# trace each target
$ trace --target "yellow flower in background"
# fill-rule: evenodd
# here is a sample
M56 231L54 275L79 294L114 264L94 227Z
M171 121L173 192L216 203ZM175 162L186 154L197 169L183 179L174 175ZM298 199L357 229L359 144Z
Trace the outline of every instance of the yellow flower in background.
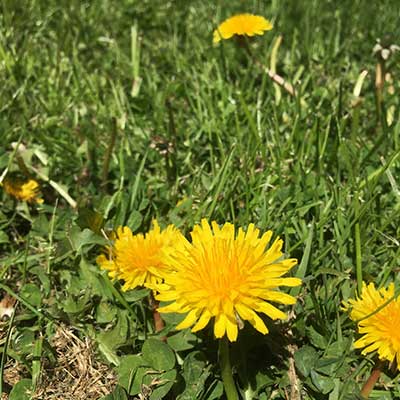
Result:
M40 196L40 187L38 182L33 179L25 180L18 178L12 178L6 177L3 182L2 185L6 193L14 197L20 201L25 201L31 203L36 203L40 204L43 203L43 199Z
M161 230L157 221L153 219L153 228L146 235L140 234L133 235L131 230L127 227L118 227L114 239L113 245L108 248L108 255L103 254L97 257L96 261L101 269L109 270L109 277L119 279L124 280L123 290L133 289L139 286L143 286L153 288L155 284L160 283L168 268L165 262L165 256L171 248L184 239L182 235L175 226L169 225L165 230Z
M395 298L395 288L393 282L387 288L376 289L373 283L367 285L363 283L362 291L359 298L349 300L345 305L346 310L351 308L350 317L352 320L357 322L359 333L364 335L354 343L354 348L363 348L362 354L365 355L376 350L380 359L392 362L396 361L398 370L400 370L400 297Z
M217 43L223 39L228 39L235 35L247 35L245 36L263 35L265 31L271 30L273 26L270 21L261 16L246 13L234 16L226 20L220 24L213 34L213 43Z
M185 319L178 325L177 330L192 327L192 333L201 330L214 318L214 334L218 339L227 334L229 341L237 340L239 319L247 320L259 331L264 334L268 333L268 329L257 313L263 313L274 319L284 319L287 315L269 303L271 301L283 304L295 304L295 298L276 289L280 286L297 286L301 284L301 280L297 278L281 278L297 263L295 259L282 260L282 240L278 239L266 250L272 235L271 230L259 237L259 231L251 223L246 232L240 227L235 235L235 227L227 222L220 228L215 221L211 225L203 219L200 225L195 226L191 234L193 243L188 243L169 256L169 261L174 271L165 276L165 281L157 287L159 294L155 298L173 303L158 309L160 313L187 313Z

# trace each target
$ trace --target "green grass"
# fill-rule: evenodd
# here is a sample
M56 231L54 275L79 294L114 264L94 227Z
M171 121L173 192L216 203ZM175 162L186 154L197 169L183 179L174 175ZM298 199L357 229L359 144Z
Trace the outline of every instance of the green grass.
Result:
M354 296L362 279L382 287L392 281L398 285L400 250L400 190L399 55L393 54L385 65L394 82L384 84L382 111L376 107L375 74L376 57L371 53L377 39L389 34L389 42L399 44L398 1L364 2L360 0L322 1L221 2L187 1L18 1L3 0L0 11L0 171L21 172L21 156L29 173L41 182L45 203L39 207L16 202L0 190L0 294L8 293L19 301L13 318L1 323L0 348L25 367L23 377L38 385L46 365L55 363L51 342L59 323L72 327L81 338L90 337L96 345L96 357L114 368L120 363L120 385L129 385L126 369L137 361L144 342L148 352L157 351L165 357L167 379L175 382L165 398L196 399L194 393L182 395L185 385L198 383L198 399L224 398L216 358L217 345L207 329L196 337L185 331L163 347L145 339L161 336L153 333L151 314L142 291L124 292L96 267L95 259L105 242L98 228L110 229L128 224L135 232L146 232L155 216L164 226L174 222L186 235L202 217L246 227L252 221L263 231L271 229L284 239L286 253L300 261L295 273L305 279L301 289L291 289L298 298L290 322L268 324L272 333L264 337L247 326L233 350L234 378L246 399L286 399L291 388L288 372L293 352L302 399L353 399L371 372L376 357L365 357L351 346L357 336L355 325L341 308L341 300ZM277 54L277 72L297 87L296 99L272 83L232 40L213 47L212 32L219 22L235 13L245 11L263 15L274 21L274 29L250 42L256 57L268 66L277 36L284 37ZM400 398L399 373L386 369L381 382L373 391L370 398L393 399ZM358 98L352 93L362 70L368 71ZM112 135L117 134L105 177L103 169ZM167 330L173 336L174 316L167 318ZM19 152L13 151L13 143L20 141ZM165 383L154 389L167 392Z

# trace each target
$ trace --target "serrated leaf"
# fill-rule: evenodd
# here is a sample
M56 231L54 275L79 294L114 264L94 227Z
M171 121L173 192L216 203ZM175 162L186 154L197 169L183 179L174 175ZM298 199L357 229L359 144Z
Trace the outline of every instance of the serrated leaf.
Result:
M80 269L79 277L81 282L84 282L86 287L90 288L93 294L112 299L113 295L102 274L100 268L89 263L87 261L84 257L82 257L79 265Z
M109 349L114 350L120 346L126 343L129 327L128 315L127 311L123 310L124 311L118 310L118 318L117 323L114 328L108 331L101 332L96 336L97 341L108 347Z
M194 382L199 378L206 366L207 362L205 355L199 351L194 351L189 354L185 359L183 365L183 375L186 382Z
M122 387L117 385L112 393L109 394L101 398L100 400L128 400L128 398L126 392Z
M112 322L115 318L117 313L115 308L111 306L108 302L101 302L96 308L96 320L99 324Z
M131 355L122 357L118 368L119 384L126 389L130 395L135 395L142 392L143 387L147 387L151 389L150 399L155 400L162 399L169 392L175 381L177 374L176 370L172 369L161 373L148 366L144 366L147 360L144 360L142 355Z
M301 348L294 354L295 364L298 370L304 377L308 377L314 365L318 359L318 354L316 350L312 347L306 345Z
M321 393L326 394L330 392L334 389L335 384L333 379L329 377L320 374L313 370L311 370L310 376L312 381L315 386Z
M90 208L80 208L78 211L78 217L76 221L78 226L83 230L87 228L96 233L99 234L101 229L104 224L104 219L102 215L98 212Z
M47 237L49 233L49 221L46 216L45 214L40 214L33 222L32 227L32 231L39 236Z
M330 392L328 400L339 400L340 390L341 384L340 379L335 378L334 381L334 389Z
M125 388L130 395L134 395L140 393L144 375L148 368L144 366L145 362L141 355L129 355L121 357L119 365L117 369L118 379L118 383L124 388Z
M111 348L110 348L108 344L104 343L99 343L98 346L99 350L107 360L109 363L117 366L120 364L120 360L115 351Z
M32 381L29 379L22 379L14 385L9 395L9 400L29 400L31 399L32 387Z
M32 384L33 388L36 388L37 383L39 379L42 365L41 362L42 356L43 342L43 338L39 338L39 339L35 341L35 343L33 351L32 372Z
M124 292L123 293L124 298L129 302L135 302L142 299L146 297L150 294L150 290L145 288L143 289L139 289L131 290Z
M8 236L5 231L0 231L0 244L7 243L9 242L9 240Z
M196 351L189 354L185 359L183 366L183 374L185 382L185 389L183 393L178 396L177 400L188 400L200 398L201 393L203 392L205 387L205 383L207 379L210 374L204 354L198 351Z
M338 358L324 357L320 359L319 359L315 366L314 365L315 370L321 373L329 376L333 376L334 374L341 365L342 363L342 358Z
M130 213L130 214L127 224L133 232L137 230L140 226L142 222L143 218L140 212L139 212L135 210Z
M35 333L28 328L24 328L26 329L21 330L21 332L17 337L15 343L15 350L24 354L32 354L35 340Z
M40 290L35 284L31 283L28 283L23 286L22 287L20 291L20 296L29 303L33 306L38 307L40 307L41 303L42 295Z
M157 376L155 380L153 379L151 383L157 385L152 391L150 396L150 400L156 400L163 399L171 389L176 379L177 373L175 369L170 370L165 372Z
M90 229L86 228L81 231L81 230L78 226L74 226L68 234L69 239L73 249L78 252L84 247L88 245L98 244L103 246L107 245L107 241L102 237L98 235L92 231Z
M29 272L37 276L39 279L41 283L46 294L47 296L50 292L50 282L49 275L42 266L36 266L29 269Z
M171 329L174 329L176 325L177 325L181 322L182 322L185 317L185 314L173 313L166 313L161 316L166 324L167 327L174 327ZM165 302L160 302L160 306L167 305L167 303Z
M182 351L191 349L197 344L198 340L197 336L190 331L191 330L185 329L187 330L179 331L178 333L168 337L167 342L168 344L173 350L178 351Z
M222 396L224 391L223 385L221 381L214 381L210 386L204 396L203 395L204 400L214 400L221 399Z
M91 294L89 290L82 296L77 297L70 294L67 298L62 304L61 307L66 314L77 314L81 313L91 306L90 301L91 303Z
M328 344L327 339L319 333L311 326L307 329L308 336L311 342L314 346L319 348L325 350Z

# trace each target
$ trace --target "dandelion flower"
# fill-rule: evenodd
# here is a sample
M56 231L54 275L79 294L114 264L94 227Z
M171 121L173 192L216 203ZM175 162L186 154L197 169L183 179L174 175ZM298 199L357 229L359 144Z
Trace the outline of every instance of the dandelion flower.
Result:
M25 201L31 203L36 203L40 204L43 203L43 199L40 196L40 187L38 182L32 179L25 180L18 178L12 178L6 177L1 185L4 187L5 192L14 197L20 201Z
M235 235L235 227L227 222L220 228L215 221L211 225L204 219L200 225L195 226L191 234L192 240L169 256L169 260L174 272L167 275L164 283L158 286L159 295L155 298L172 303L158 309L160 313L188 313L183 321L178 325L177 330L192 327L192 333L201 330L214 318L214 333L216 338L222 338L226 333L229 341L236 341L238 333L238 326L242 320L247 320L259 331L264 334L268 333L268 329L258 314L262 313L274 319L286 319L286 314L268 302L271 301L284 304L295 304L295 298L276 289L280 286L297 286L301 284L301 280L297 278L281 278L297 263L295 259L282 260L282 240L278 239L266 250L272 235L271 230L259 237L259 231L251 223L246 232L240 227Z
M213 34L213 43L217 43L223 39L228 39L235 35L247 35L245 36L263 35L265 31L271 30L273 26L270 21L261 16L246 13L234 16L226 20L220 24Z
M133 289L139 286L144 286L150 288L162 281L163 274L165 274L168 267L164 260L166 255L173 247L177 243L184 239L182 235L176 227L170 225L162 232L157 221L153 219L153 227L146 235L140 234L133 235L131 230L127 227L118 227L115 236L114 244L108 248L108 255L103 254L97 257L97 262L101 269L108 270L110 278L120 279L124 281L123 290Z
M352 320L357 322L359 333L364 335L354 343L354 348L364 348L361 353L365 355L376 350L380 359L392 362L396 360L398 369L400 370L400 297L395 298L395 288L393 282L387 288L376 289L373 283L367 285L363 283L361 294L358 298L349 300L345 305L345 309L351 308L350 317Z

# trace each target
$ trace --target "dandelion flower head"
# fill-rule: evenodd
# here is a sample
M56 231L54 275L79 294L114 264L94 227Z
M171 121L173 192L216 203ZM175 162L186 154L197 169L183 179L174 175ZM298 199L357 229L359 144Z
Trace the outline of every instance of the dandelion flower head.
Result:
M114 236L114 241L112 246L107 247L107 254L99 255L96 260L101 269L108 270L110 278L120 279L124 281L123 290L129 290L141 286L151 288L162 281L162 277L166 272L168 267L165 261L165 255L179 242L184 240L183 236L177 228L173 225L169 225L165 230L161 230L157 221L153 219L153 228L146 235L140 234L133 235L132 231L127 227L118 227Z
M244 14L239 14L227 19L219 25L213 34L213 43L217 43L223 39L228 39L235 35L247 35L245 36L263 35L265 31L271 30L273 26L270 21L261 16L246 13Z
M270 241L273 232L269 231L259 237L259 231L251 223L246 232L240 227L235 235L235 227L227 222L220 228L216 222L210 224L203 219L200 225L195 226L191 234L192 242L174 252L169 261L175 272L167 275L164 283L158 286L159 294L156 299L166 301L172 301L169 305L159 308L159 312L164 313L174 312L187 314L183 321L178 325L177 330L192 327L192 333L201 330L214 318L214 333L216 338L221 338L226 334L230 341L236 341L238 334L238 326L241 320L247 320L259 331L264 334L268 333L268 329L258 314L263 313L273 319L286 319L286 314L268 302L271 301L283 304L295 304L295 298L276 289L280 286L297 286L301 284L301 280L297 278L281 278L297 263L295 259L282 260L282 240L276 239L266 251L266 247Z
M363 348L362 353L364 355L376 351L381 360L387 360L391 362L397 361L397 367L400 371L400 296L395 297L395 288L393 282L386 288L376 289L373 283L367 285L363 283L361 294L358 298L349 300L345 305L345 309L350 309L350 318L357 323L359 333L364 335L354 343L354 348Z
M31 203L36 203L40 204L43 203L43 199L40 196L40 188L39 184L36 180L32 179L25 180L20 178L16 178L6 177L2 184L4 191L15 198L20 201L25 201Z

